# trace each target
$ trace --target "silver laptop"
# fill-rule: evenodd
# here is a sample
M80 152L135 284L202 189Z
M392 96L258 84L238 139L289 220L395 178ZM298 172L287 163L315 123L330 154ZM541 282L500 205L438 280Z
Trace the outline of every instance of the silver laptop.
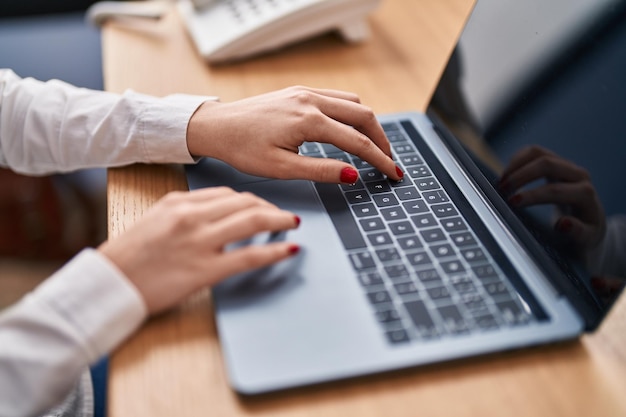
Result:
M270 268L229 278L213 290L216 323L231 385L239 393L252 395L574 338L597 327L618 293L597 295L585 269L568 253L568 246L551 235L553 207L514 212L497 191L492 161L479 160L456 135L460 130L480 137L504 163L518 147L539 142L591 170L602 170L613 157L609 151L601 164L589 159L589 150L623 137L624 124L609 108L626 109L623 78L625 61L615 38L623 37L624 1L572 0L552 1L480 0L452 56L426 114L411 112L379 116L397 161L407 175L400 183L390 181L363 161L328 144L306 143L299 149L303 155L344 159L358 167L361 179L354 185L319 184L306 181L279 181L245 175L220 162L207 159L186 168L190 189L222 185L255 193L302 217L300 228L285 234L257 236L246 244L284 238L299 243L303 250L294 258ZM594 125L598 134L591 145L581 125ZM595 177L600 195L612 177L600 175ZM619 201L607 201L607 212L624 210ZM592 115L584 103L598 103Z

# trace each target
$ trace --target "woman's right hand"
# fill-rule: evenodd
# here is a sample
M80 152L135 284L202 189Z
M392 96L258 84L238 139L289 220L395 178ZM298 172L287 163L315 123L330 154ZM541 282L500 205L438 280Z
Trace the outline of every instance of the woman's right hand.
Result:
M227 245L253 236L262 232L276 232L296 228L300 222L299 217L249 193L238 193L226 187L219 187L187 192L170 193L162 199L141 219L121 235L102 244L98 250L115 264L135 286L142 296L150 313L155 313L174 306L202 287L211 286L232 275L272 264L296 254L299 248L296 244L281 241L226 250Z
M596 191L586 170L550 151L538 146L531 146L523 149L514 155L509 164L505 169L500 180L500 188L503 193L509 196L508 200L511 205L519 207L525 207L542 204L555 204L560 208L561 212L555 224L555 229L563 235L573 240L579 250L584 251L591 249L598 245L604 236L606 229L606 220L603 208ZM524 189L522 188L537 180L545 179L545 182L535 187Z
M314 158L298 154L299 147L306 141L331 144L364 160L394 181L401 179L403 174L393 161L390 144L372 109L361 104L358 95L343 91L296 86L228 103L205 102L190 119L187 132L187 142L190 153L196 156L206 156L221 160L241 171L249 174L282 179L305 179L319 182L344 183L354 183L358 177L358 172L351 164L331 158Z

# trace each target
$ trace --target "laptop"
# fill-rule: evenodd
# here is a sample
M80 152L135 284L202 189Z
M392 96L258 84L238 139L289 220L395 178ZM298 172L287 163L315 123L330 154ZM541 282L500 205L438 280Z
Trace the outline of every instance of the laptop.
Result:
M562 87L588 81L599 48L620 35L624 1L577 0L576 8L567 0L558 8L541 1L480 0L474 9L426 113L410 112L378 116L406 177L399 183L388 180L365 162L328 144L304 143L300 150L302 155L343 159L359 169L361 179L354 185L319 184L307 181L281 181L245 175L218 161L206 159L185 168L190 189L223 185L254 193L302 217L299 229L279 234L262 234L240 244L252 244L287 238L303 247L296 257L265 269L235 276L215 287L212 293L218 333L231 387L241 394L252 395L413 367L473 356L572 339L597 328L621 289L609 294L595 294L589 273L552 231L554 207L514 211L496 189L498 162L505 164L513 148L535 143L539 136L520 137L519 132L534 130L526 123L544 124L542 109L571 92ZM496 158L480 159L467 145L467 131L487 145ZM558 106L567 121L554 117L561 127L573 123L599 124L593 115L572 118L574 110ZM514 78L506 65L492 65L486 57L472 60L467 55L488 51L506 63L517 60ZM596 113L603 115L608 104L625 109L624 96L606 98L607 87ZM608 138L623 138L619 117L602 125ZM622 87L623 59L620 66L610 65L616 77L602 76L604 87L613 81ZM547 34L543 42L524 44L526 35L537 37L537 33ZM568 132L566 151L571 152L576 132ZM470 85L481 76L495 84ZM487 45L495 39L500 40L500 49ZM496 96L498 91L507 93L506 100ZM528 13L519 25L521 12ZM583 158L591 153L581 148Z

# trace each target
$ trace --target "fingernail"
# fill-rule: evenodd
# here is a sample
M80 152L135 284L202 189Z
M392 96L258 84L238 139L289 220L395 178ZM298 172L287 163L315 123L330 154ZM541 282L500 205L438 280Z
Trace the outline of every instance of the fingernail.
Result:
M521 203L523 199L521 195L517 194L513 196L508 200L511 205L515 206L519 206Z
M300 246L295 244L290 246L289 245L288 251L290 255L296 255L300 250Z
M358 177L358 175L357 171L353 168L352 168L347 167L342 169L340 177L340 180L342 183L351 184L355 183Z
M295 215L294 217L296 225L297 228L299 226L301 222L301 218L299 216Z
M561 219L557 224L556 226L557 230L563 233L568 233L571 231L573 224L570 219Z
M401 180L404 176L404 174L402 170L397 166L394 168L396 169L396 173Z

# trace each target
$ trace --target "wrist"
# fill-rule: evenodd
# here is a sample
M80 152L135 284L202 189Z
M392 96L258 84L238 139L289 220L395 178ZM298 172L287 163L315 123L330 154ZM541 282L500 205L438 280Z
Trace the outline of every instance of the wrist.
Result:
M209 138L216 134L218 126L216 127L212 117L216 107L221 104L216 101L205 101L199 106L189 119L186 135L187 148L192 157L211 156L210 146L213 141Z

